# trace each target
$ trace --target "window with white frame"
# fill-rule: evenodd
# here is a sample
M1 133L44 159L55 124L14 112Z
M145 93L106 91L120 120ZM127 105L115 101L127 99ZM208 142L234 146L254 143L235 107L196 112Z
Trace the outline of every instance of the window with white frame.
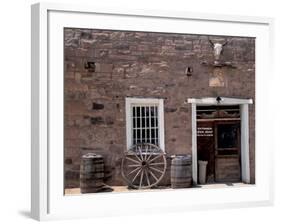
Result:
M140 143L149 143L157 145L164 151L164 120L163 103L163 99L145 98L131 98L127 97L126 100L126 114L127 136L127 148L129 149L134 145Z

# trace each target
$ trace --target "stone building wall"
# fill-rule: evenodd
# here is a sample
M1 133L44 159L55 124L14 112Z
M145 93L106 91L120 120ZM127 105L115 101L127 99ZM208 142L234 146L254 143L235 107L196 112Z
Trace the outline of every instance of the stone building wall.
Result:
M139 97L164 98L165 145L166 151L169 155L177 153L191 154L191 105L186 103L186 98L215 97L219 96L255 99L255 38L215 36L178 34L112 31L84 29L64 28L64 59L65 63L64 82L65 99L64 106L65 132L64 136L65 158L65 187L79 187L79 169L81 155L91 151L104 155L106 164L107 184L124 185L120 172L120 165L122 154L126 149L126 130L125 97ZM255 113L254 104L249 106L250 128L250 156L251 182L255 183L255 144ZM208 39L220 42L229 41L223 50L222 61L231 62L235 67L227 66L215 69L208 64L214 61L213 50ZM88 60L96 63L95 72L85 69L85 64ZM187 76L185 72L187 67L192 67L193 71L191 76Z

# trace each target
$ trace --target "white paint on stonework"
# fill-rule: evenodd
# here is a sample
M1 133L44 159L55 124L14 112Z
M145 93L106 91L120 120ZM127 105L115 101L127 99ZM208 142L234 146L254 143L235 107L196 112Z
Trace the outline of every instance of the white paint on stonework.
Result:
M203 98L189 98L186 102L191 103L192 113L192 167L193 169L192 174L193 182L197 185L197 131L196 127L197 123L196 112L196 106L213 105L240 105L241 123L241 161L242 181L245 183L250 183L250 174L249 139L249 112L248 105L253 103L253 99L242 99L236 98L220 97L220 101L218 103L217 98L211 97L207 97Z

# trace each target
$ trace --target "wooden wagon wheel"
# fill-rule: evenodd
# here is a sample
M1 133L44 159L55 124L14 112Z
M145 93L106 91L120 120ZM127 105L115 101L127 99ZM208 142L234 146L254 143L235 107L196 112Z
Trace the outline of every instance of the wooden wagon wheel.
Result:
M165 155L163 151L157 146L152 144L146 143L137 144L132 147L127 153L126 151L122 160L121 169L121 173L123 177L129 186L133 188L140 189L145 189L150 188L156 185L160 182L164 175L166 170L167 164Z

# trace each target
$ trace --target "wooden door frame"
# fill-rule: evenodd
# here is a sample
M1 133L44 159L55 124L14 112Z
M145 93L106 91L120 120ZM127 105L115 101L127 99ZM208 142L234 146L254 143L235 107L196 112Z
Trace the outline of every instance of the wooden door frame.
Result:
M192 174L193 182L197 184L197 127L196 106L228 105L239 105L240 107L241 127L240 125L241 135L241 176L242 182L246 183L250 183L250 167L249 144L249 109L248 105L253 103L253 99L244 99L236 98L220 97L220 99L218 102L216 97L207 97L205 98L190 98L186 101L191 104L191 108L192 110L191 114L192 120Z

